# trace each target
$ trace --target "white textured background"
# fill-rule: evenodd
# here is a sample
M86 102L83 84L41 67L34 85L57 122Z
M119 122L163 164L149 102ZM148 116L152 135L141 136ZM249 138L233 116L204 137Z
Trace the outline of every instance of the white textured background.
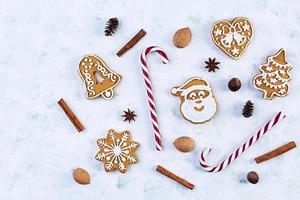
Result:
M0 179L0 199L13 200L25 199L88 200L109 199L248 199L296 200L300 198L300 166L299 148L295 149L282 156L259 165L254 163L253 158L291 140L300 141L299 130L300 120L299 116L300 86L299 72L300 60L300 3L296 0L275 1L259 0L223 1L211 0L206 2L175 0L164 1L160 0L144 1L124 0L118 1L82 0L78 1L30 0L0 0ZM210 81L219 104L219 112L213 120L204 125L193 125L182 118L179 111L179 99L174 97L169 93L171 88L182 83L191 76L202 76ZM127 129L132 133L134 139L142 144L138 152L140 163L131 166L125 176L117 172L107 174L103 168L103 164L95 160L94 156L97 151L96 139L104 137L110 127L120 131ZM259 65L265 62L266 56L275 54L280 47L287 49L287 59L294 67L291 73L293 77L289 96L269 101L262 99L262 93L251 86L251 79L259 70ZM116 89L114 98L108 101L100 98L93 100L86 100L84 86L77 72L77 66L82 56L88 53L100 55L110 67L124 77ZM255 30L253 39L244 55L237 62L228 57L215 46L210 37L210 30L213 23L220 19L231 19L239 16L248 17L252 22ZM138 58L144 47L154 44L164 48L171 60L171 64L163 65L155 55L149 59L165 150L162 152L155 152L146 96ZM205 147L215 148L210 157L209 162L214 164L249 137L279 110L283 110L288 117L228 168L218 174L210 174L201 170L198 163L199 152ZM195 189L191 191L157 173L154 169L158 163L180 175L196 185ZM189 26L194 34L191 44L186 49L176 49L172 43L172 36L178 28ZM62 96L85 126L86 130L82 134L78 134L57 103ZM119 48L133 36L141 27L147 31L147 36L131 50L119 59L115 54ZM193 152L185 154L179 152L171 145L175 138L185 135L192 137L196 140L197 146ZM75 167L82 167L89 171L91 176L91 185L85 186L74 183L71 173ZM118 16L121 25L114 37L105 37L102 32L107 19ZM220 69L215 73L208 73L203 62L209 57L215 57L221 62ZM249 99L255 103L255 112L252 118L246 119L241 116L242 105ZM130 124L123 122L120 116L126 108L134 109L138 116L137 121ZM239 77L243 84L242 89L234 94L227 89L227 82L232 77ZM251 170L259 172L260 180L256 186L246 182L246 173Z

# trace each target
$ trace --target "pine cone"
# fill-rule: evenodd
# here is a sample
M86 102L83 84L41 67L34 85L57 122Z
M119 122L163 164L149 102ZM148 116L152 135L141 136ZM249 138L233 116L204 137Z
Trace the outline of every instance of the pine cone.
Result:
M119 23L118 19L116 18L112 18L108 20L106 24L105 30L104 32L105 36L112 36L115 32L118 27Z
M242 113L242 115L246 118L248 118L252 116L254 108L254 105L249 99L244 106Z

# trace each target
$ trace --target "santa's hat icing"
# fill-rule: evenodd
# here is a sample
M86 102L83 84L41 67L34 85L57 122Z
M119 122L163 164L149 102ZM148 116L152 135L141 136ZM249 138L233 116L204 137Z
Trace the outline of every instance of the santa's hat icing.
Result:
M192 91L197 89L200 90L206 90L211 91L211 89L208 82L202 78L196 77L197 78L192 78L188 80L182 85L181 86L172 88L171 93L175 96L184 96L191 92Z
M284 49L282 47L275 55L268 58L268 62L269 61L274 65L281 68L289 67L290 65L286 60L286 53Z

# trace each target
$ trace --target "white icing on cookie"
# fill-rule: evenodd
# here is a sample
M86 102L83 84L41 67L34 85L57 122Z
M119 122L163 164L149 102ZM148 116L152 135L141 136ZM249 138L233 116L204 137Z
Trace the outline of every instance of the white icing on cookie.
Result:
M81 78L84 81L86 89L86 95L87 99L92 99L98 96L101 96L106 99L110 99L112 98L114 93L112 89L117 86L120 81L121 77L120 75L112 71L103 61L100 57L93 55L86 55L80 62L78 70ZM100 81L99 80L96 75L99 75Z
M204 123L210 120L214 116L217 111L217 104L215 98L209 85L207 81L201 78L191 78L179 87L174 87L171 91L174 96L179 96L181 101L180 110L184 118L189 121L193 123Z
M289 83L291 77L289 73L289 72L292 68L292 67L286 60L285 55L285 51L284 49L280 49L274 56L269 56L267 59L267 63L264 64L260 66L260 68L261 74L257 74L253 79L253 83L254 87L263 92L264 92L264 98L268 99L272 99L274 95L281 97L286 96L288 93L290 88Z
M193 100L185 100L181 105L181 109L180 107L181 112L184 116L187 119L193 123L202 123L207 121L211 119L215 114L217 110L217 105L212 95L210 94L209 96L204 99L201 100L201 103L195 103L195 101Z

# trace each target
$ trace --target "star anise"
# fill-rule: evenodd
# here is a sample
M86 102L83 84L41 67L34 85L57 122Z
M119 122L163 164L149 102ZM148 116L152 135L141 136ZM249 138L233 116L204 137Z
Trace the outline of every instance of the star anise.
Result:
M129 108L127 111L123 111L125 114L121 116L125 118L124 121L128 121L130 124L131 120L135 121L135 117L138 115L134 114L134 111L131 111Z
M216 62L216 58L211 59L210 57L208 61L206 61L204 62L208 65L204 68L208 68L208 72L215 72L216 69L218 69L220 68L216 65L220 64L220 62Z

